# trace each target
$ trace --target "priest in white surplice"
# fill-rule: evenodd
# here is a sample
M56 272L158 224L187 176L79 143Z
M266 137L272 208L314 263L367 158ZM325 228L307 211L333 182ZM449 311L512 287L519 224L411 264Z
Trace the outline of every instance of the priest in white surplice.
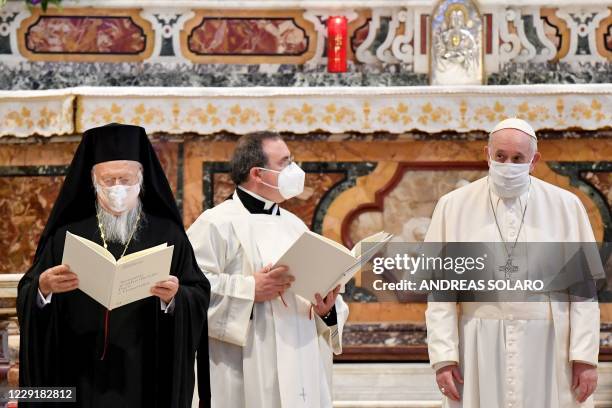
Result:
M485 408L556 408L593 406L592 394L596 388L599 341L599 307L596 301L571 302L567 301L537 302L459 303L429 301L426 313L430 362L436 371L436 380L447 407ZM584 206L574 194L529 175L541 155L537 151L537 139L533 128L525 121L512 118L501 122L491 131L488 145L485 150L489 164L489 175L442 197L437 203L425 242L504 242L510 246L515 242L594 242L594 236Z
M274 133L261 132L244 136L239 140L231 161L232 180L238 186L232 196L217 206L203 213L187 231L199 265L211 283L211 297L208 318L212 407L251 408L327 408L332 406L331 374L333 353L340 354L342 329L348 315L348 307L338 295L339 288L318 298L318 304L311 307L310 303L286 290L293 280L287 268L270 268L272 263L308 228L297 216L279 207L280 203L303 192L304 172L293 162L289 149L280 136Z

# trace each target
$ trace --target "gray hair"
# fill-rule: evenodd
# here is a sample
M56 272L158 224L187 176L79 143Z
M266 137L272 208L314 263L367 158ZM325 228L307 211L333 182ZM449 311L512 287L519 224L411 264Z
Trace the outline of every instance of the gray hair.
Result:
M115 215L107 211L96 201L96 209L99 226L104 233L106 241L119 243L123 245L127 244L131 237L135 242L139 239L138 234L145 221L141 214L142 210L142 203L139 198L135 207L119 215Z
M231 174L232 181L238 186L247 180L251 169L255 167L265 167L268 163L268 159L263 150L263 142L266 140L272 140L283 139L279 133L268 131L263 131L246 134L238 140L237 145L230 160Z
M530 146L530 153L532 159L533 157L538 150L538 144L537 139L521 131L523 133L529 138ZM493 135L497 132L493 132L489 134L488 141L488 145L490 151L491 149Z
M142 195L144 191L143 165L139 162L136 162L139 166L137 175L138 179L138 183L141 191L140 195ZM94 165L91 170L91 174L92 182L95 188L97 185L96 178L95 174L94 169L96 165Z

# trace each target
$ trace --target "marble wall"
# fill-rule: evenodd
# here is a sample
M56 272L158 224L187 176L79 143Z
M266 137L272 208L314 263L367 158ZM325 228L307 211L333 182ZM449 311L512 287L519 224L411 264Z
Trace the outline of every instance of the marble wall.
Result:
M294 212L315 231L349 245L372 232L383 228L410 240L421 240L438 197L486 173L483 135L476 135L476 140L460 138L445 140L441 137L365 135L343 139L323 134L314 135L285 135L291 150L307 174L305 192L284 206ZM77 143L56 137L42 141L30 138L24 143L0 143L0 256L5 262L0 263L0 273L24 273L30 265L36 244ZM422 299L404 298L370 292L367 281L358 276L348 287L345 297L350 303L351 323L347 328L347 351L340 359L358 360L373 359L426 360ZM225 199L234 190L228 172L228 161L238 136L220 134L209 137L155 135L153 141L181 209L185 225L189 226L201 212ZM566 138L564 134L552 132L538 145L545 161L537 167L536 176L567 189L578 195L586 207L597 237L609 241L612 236L611 208L612 144L608 138ZM612 329L608 323L602 330L602 359L612 352ZM612 323L612 311L602 304L603 320Z
M419 2L420 6L371 7L366 0L351 8L330 10L302 8L301 2L288 0L283 7L250 10L205 8L206 1L180 3L194 5L175 8L141 0L137 4L116 0L117 8L105 8L88 0L81 0L43 14L39 8L27 9L21 1L10 1L0 9L0 90L33 90L82 86L249 87L405 86L429 84L430 20L435 2ZM305 193L286 203L286 208L296 213L312 229L349 246L373 231L386 229L408 240L421 240L438 198L448 191L482 176L486 170L483 151L485 133L445 131L440 133L409 132L400 134L362 131L331 135L319 132L285 135L294 155L307 173ZM585 2L579 9L567 4L552 8L537 0L525 7L482 0L480 9L484 26L484 65L487 85L612 83L612 18L609 2ZM0 276L26 271L79 139L79 134L45 138L30 136L19 140L5 136L0 142L0 260ZM543 160L535 175L576 193L585 205L598 240L612 240L612 144L609 130L582 131L578 129L555 131L539 130ZM350 304L351 316L345 337L345 352L340 360L427 360L422 300L374 294L367 289L368 283L359 276L349 285L345 298ZM234 189L228 174L228 161L238 136L225 133L206 135L160 133L151 136L181 210L185 226L189 226L201 212L225 199ZM326 18L340 14L348 18L348 71L339 75L326 72ZM612 359L612 308L602 304L602 359ZM501 115L502 109L486 106L485 110ZM14 309L14 299L0 308ZM609 107L600 105L597 110L609 114ZM592 115L589 109L574 114ZM2 325L0 337L8 332Z

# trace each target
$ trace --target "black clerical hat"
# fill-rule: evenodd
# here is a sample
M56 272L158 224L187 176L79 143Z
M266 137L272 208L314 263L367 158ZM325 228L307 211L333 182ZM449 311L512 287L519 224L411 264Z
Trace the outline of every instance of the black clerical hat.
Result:
M108 161L121 160L131 160L140 162L143 168L144 195L142 196L143 210L147 213L172 220L184 231L181 217L165 174L144 129L138 126L111 123L107 125L90 129L85 132L69 168L59 195L54 205L38 245L35 257L35 262L49 238L62 226L93 216L96 211L95 203L96 198L91 176L92 167L96 164Z

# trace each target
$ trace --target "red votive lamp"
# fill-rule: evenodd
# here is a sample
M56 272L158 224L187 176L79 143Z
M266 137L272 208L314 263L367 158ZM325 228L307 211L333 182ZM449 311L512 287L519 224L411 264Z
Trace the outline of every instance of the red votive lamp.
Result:
M347 45L347 19L343 16L331 16L327 19L328 37L327 49L328 65L328 72L334 73L345 72L347 71L347 59L346 55Z

